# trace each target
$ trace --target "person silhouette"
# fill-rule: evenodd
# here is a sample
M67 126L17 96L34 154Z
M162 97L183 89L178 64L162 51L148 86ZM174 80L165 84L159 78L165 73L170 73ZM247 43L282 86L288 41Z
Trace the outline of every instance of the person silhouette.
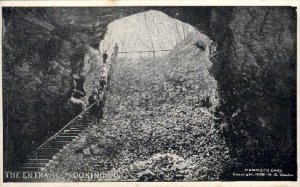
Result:
M106 64L106 61L108 57L106 49L102 56L103 58L103 63Z
M114 57L117 58L118 56L119 47L118 47L117 43L115 43L114 50Z

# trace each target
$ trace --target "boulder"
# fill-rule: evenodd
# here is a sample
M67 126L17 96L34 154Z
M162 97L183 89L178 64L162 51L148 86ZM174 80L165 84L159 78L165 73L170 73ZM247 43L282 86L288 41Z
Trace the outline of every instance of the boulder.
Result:
M87 149L83 149L83 154L89 156L91 155L91 152L89 148L85 148Z

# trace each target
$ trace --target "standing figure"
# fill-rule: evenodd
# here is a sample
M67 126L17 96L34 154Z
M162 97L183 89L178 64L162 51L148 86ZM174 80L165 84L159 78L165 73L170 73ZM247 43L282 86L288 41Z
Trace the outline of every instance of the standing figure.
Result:
M107 52L108 51L105 51L102 56L103 58L103 63L106 64L106 61L108 57Z
M102 91L103 93L104 89L104 88L107 83L105 78L107 78L105 76L101 76L101 78L99 82L100 86L100 91Z
M117 44L118 43L115 43L114 50L114 56L113 54L114 58L117 58L118 56L118 52L119 48Z
M89 96L88 100L89 104L90 105L95 104L91 107L91 112L92 116L97 117L98 113L98 111L99 103L93 104L98 100L99 100L98 93L99 92L95 89L93 92L93 94Z

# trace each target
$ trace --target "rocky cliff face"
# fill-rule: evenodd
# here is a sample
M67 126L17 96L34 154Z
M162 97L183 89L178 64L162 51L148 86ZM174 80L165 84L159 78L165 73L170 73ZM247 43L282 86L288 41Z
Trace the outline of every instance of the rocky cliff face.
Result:
M295 146L296 120L296 40L296 20L295 9L282 7L262 8L252 7L231 9L229 13L224 14L224 10L214 10L211 18L213 31L216 37L218 44L218 53L214 60L213 70L214 75L218 82L221 99L220 114L222 116L221 125L227 138L228 142L232 147L234 153L244 162L251 164L269 165L271 163L279 165L290 165L295 164L296 154Z
M69 119L61 114L69 113L69 108L65 106L72 90L74 75L81 75L88 79L90 69L96 68L97 63L88 64L86 59L93 55L105 33L107 24L116 19L138 12L150 9L156 9L178 19L193 25L217 43L218 47L217 53L212 59L213 63L212 72L217 81L221 104L216 114L219 118L220 126L236 154L253 162L257 159L267 158L266 153L274 152L272 159L279 161L286 151L291 158L295 153L295 136L295 132L296 67L296 26L295 9L282 7L256 7L252 8L246 7L171 7L124 7L114 8L5 8L3 12L5 31L3 38L3 86L5 149L5 159L12 158L13 162L6 161L11 164L16 161L15 155L25 155L26 151L34 147L47 136L48 129L54 130L62 126L60 122ZM254 151L258 152L254 159L250 159L246 156Z
M58 13L53 9L41 9L35 8L29 9L21 8L19 9L5 9L4 13L5 27L3 51L4 56L3 73L4 74L3 81L4 108L6 139L6 158L12 158L15 164L23 158L16 159L16 155L24 155L43 141L61 127L75 115L71 115L72 109L68 101L73 88L73 79L74 75L88 76L90 70L96 68L102 62L95 58L95 49L88 46L96 46L95 43L99 42L105 29L105 26L95 28L88 24L94 23L97 24L94 20L78 20L78 13L67 16L69 10L62 10Z

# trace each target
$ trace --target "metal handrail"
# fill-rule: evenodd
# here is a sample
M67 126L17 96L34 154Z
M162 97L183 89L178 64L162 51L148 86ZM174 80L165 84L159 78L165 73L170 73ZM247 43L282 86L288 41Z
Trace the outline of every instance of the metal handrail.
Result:
M120 54L125 53L148 53L153 52L151 53L156 52L168 51L172 51L171 50L167 50L163 49L165 50L159 50L153 51L155 50L141 51L121 51L117 53L122 53Z
M45 145L55 138L64 130L70 125L77 119L93 106L98 102L103 100L104 95L107 89L107 85L104 85L104 87L102 93L100 95L99 99L98 99L88 107L75 117L70 121L62 128L56 133L48 139L38 147L37 147L35 151L36 167L38 170L39 172L38 157L38 150L39 150ZM111 71L109 67L107 74L105 75L108 76L110 71Z
M38 151L40 149L46 144L55 138L56 138L56 136L71 124L81 115L83 114L88 110L99 101L101 100L98 100L96 101L87 108L84 110L70 121L61 129L47 140L42 144L38 147L37 146L36 151Z
M52 140L60 133L71 124L81 115L83 114L99 101L102 101L104 94L105 90L106 92L106 87L108 86L104 85L104 87L103 91L100 96L100 99L96 99L98 100L96 101L87 108L84 110L74 118L70 121L61 129L56 133L48 139L42 144L38 147L36 148L35 152L36 152L40 149L46 144L50 141Z

